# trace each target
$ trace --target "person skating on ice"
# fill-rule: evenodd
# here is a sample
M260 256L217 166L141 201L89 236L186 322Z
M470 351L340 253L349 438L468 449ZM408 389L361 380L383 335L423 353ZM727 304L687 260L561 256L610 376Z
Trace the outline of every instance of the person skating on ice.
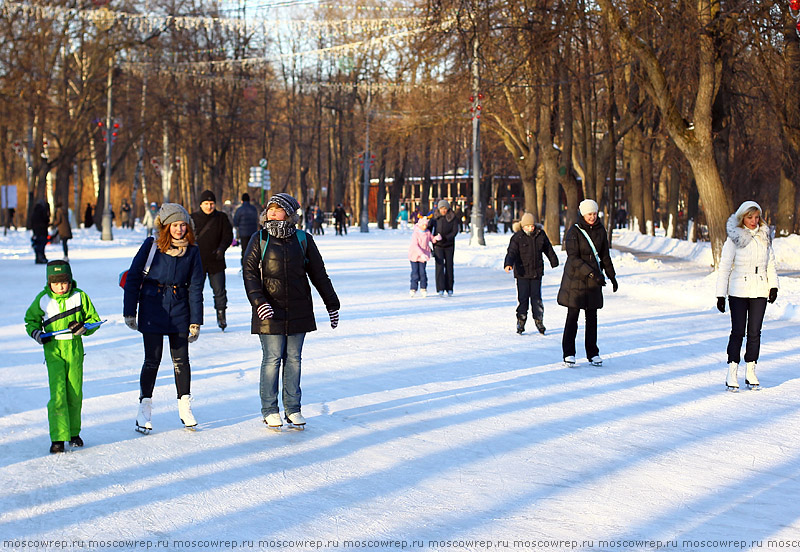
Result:
M421 216L417 222L412 233L408 256L411 264L410 287L410 296L414 297L419 289L421 297L427 297L427 287L428 281L426 269L426 265L431 256L431 250L432 236L429 230L427 229L428 221L427 217Z
M549 259L551 268L557 267L559 263L558 258L542 226L535 224L533 215L525 212L520 221L520 230L515 232L511 237L504 262L504 269L507 273L513 270L517 286L518 305L516 310L517 328L517 333L524 333L529 303L536 328L543 335L546 330L543 321L544 309L541 296L541 283L544 270L544 255Z
M224 331L227 326L226 314L227 304L227 298L225 272L225 251L231 246L233 239L233 231L228 215L216 209L216 195L210 190L205 190L200 195L200 210L191 214L196 234L195 239L199 249L204 272L207 276L213 293L214 303L219 328Z
M139 408L136 419L136 430L147 434L152 428L151 417L153 392L163 351L164 335L168 338L169 348L174 370L178 402L179 417L187 429L197 425L191 406L191 373L188 350L189 344L197 340L203 320L203 289L205 280L199 249L196 244L191 216L180 204L166 203L161 206L155 221L156 237L146 239L132 261L124 288L123 313L126 326L142 334L144 349L144 360L140 376ZM145 275L148 258L150 264Z
M568 308L562 340L562 350L564 362L569 368L575 366L576 347L575 343L578 327L578 321L581 309L585 314L585 348L587 357L592 365L599 366L603 363L597 344L597 311L603 307L603 297L602 288L606 283L603 272L607 275L612 284L613 292L619 290L609 252L609 244L606 231L598 217L599 208L596 202L590 199L586 199L579 203L580 220L567 231L564 239L567 258L557 299L558 304Z
M253 235L247 248L243 265L243 277L246 294L252 308L251 333L259 335L262 351L260 382L261 416L268 427L278 430L283 424L278 403L278 383L282 379L282 401L286 421L296 427L303 427L306 422L301 412L302 394L300 384L302 350L306 334L316 329L310 282L317 290L324 303L333 329L338 326L340 303L325 269L322 257L311 235L296 228L300 215L300 204L288 193L279 193L268 200L267 207L261 215L262 230Z
M773 303L777 297L779 286L771 233L763 219L760 206L752 201L745 201L729 218L726 224L727 236L722 249L716 285L717 309L724 313L726 295L730 306L731 330L727 348L728 369L725 386L732 391L738 390L738 369L741 358L741 346L746 335L746 342L744 359L746 363L745 384L752 388L758 388L760 384L755 372L760 350L761 331L767 303Z
M449 296L453 296L454 278L453 270L454 266L453 257L454 259L455 238L458 232L458 222L448 200L442 199L437 203L437 211L428 223L428 229L433 236L432 241L434 245L433 252L435 260L435 282L438 296L444 296L445 292Z
M48 263L45 289L36 296L25 315L26 332L43 347L49 380L50 398L47 407L51 443L50 453L64 452L66 440L74 447L84 446L80 436L81 424L84 349L82 337L93 334L97 328L87 329L84 324L99 321L99 317L88 295L76 286L69 263L62 260L55 260ZM41 337L46 333L67 329L69 332L47 337Z

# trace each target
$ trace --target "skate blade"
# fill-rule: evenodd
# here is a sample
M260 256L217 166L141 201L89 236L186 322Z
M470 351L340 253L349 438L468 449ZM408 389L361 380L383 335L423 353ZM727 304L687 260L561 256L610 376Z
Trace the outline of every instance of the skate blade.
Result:
M136 425L138 426L135 427L135 431L140 433L144 435L149 435L152 430L152 428L148 428Z
M729 392L736 393L740 390L739 389L738 387L734 387L726 386L726 390Z
M746 384L749 390L758 391L762 388L761 387L760 384Z
M288 425L287 423L287 428L296 431L304 431L305 425L306 424L302 424L298 425L289 423Z

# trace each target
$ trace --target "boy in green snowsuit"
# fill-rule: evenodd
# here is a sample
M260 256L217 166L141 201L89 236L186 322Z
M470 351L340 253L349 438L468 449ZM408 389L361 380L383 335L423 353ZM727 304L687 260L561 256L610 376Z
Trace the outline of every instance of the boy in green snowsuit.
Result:
M97 327L87 331L83 323L98 322L100 318L87 294L76 287L69 264L61 259L47 263L47 283L44 290L38 294L25 314L26 332L43 346L48 373L50 392L50 400L47 405L51 442L50 453L64 452L64 442L69 441L72 446L84 446L80 436L82 399L83 365L84 350L81 336L93 334ZM66 333L43 338L41 334L69 328Z

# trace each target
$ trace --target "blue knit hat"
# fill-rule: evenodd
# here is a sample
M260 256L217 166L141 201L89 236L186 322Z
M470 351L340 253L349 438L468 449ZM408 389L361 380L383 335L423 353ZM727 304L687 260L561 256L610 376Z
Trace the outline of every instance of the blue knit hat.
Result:
M285 211L287 215L287 219L295 224L299 222L301 214L301 208L299 202L292 196L286 193L278 193L270 198L266 204L268 209L271 204L277 205ZM264 220L266 220L266 216L264 216Z

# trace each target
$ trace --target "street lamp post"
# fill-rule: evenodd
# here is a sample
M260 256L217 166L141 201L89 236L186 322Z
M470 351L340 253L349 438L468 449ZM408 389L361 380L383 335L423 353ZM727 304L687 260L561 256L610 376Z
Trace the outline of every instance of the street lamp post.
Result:
M112 229L112 218L110 194L111 180L112 117L112 85L114 61L113 53L109 58L109 62L107 82L107 102L106 125L106 158L105 175L104 198L104 209L102 217L102 229L101 240L113 240Z
M471 231L470 244L485 246L483 223L483 210L481 204L481 195L480 191L481 177L480 144L480 123L482 95L479 91L478 40L476 35L473 44L473 50L472 71L473 75L472 144L472 171L473 193L473 205L471 217Z
M366 106L366 128L365 149L363 159L363 180L362 203L360 222L360 230L363 234L369 232L369 215L368 211L369 201L369 192L370 158L371 160L370 151L369 134L370 128L371 92L371 87L368 87L368 92Z

